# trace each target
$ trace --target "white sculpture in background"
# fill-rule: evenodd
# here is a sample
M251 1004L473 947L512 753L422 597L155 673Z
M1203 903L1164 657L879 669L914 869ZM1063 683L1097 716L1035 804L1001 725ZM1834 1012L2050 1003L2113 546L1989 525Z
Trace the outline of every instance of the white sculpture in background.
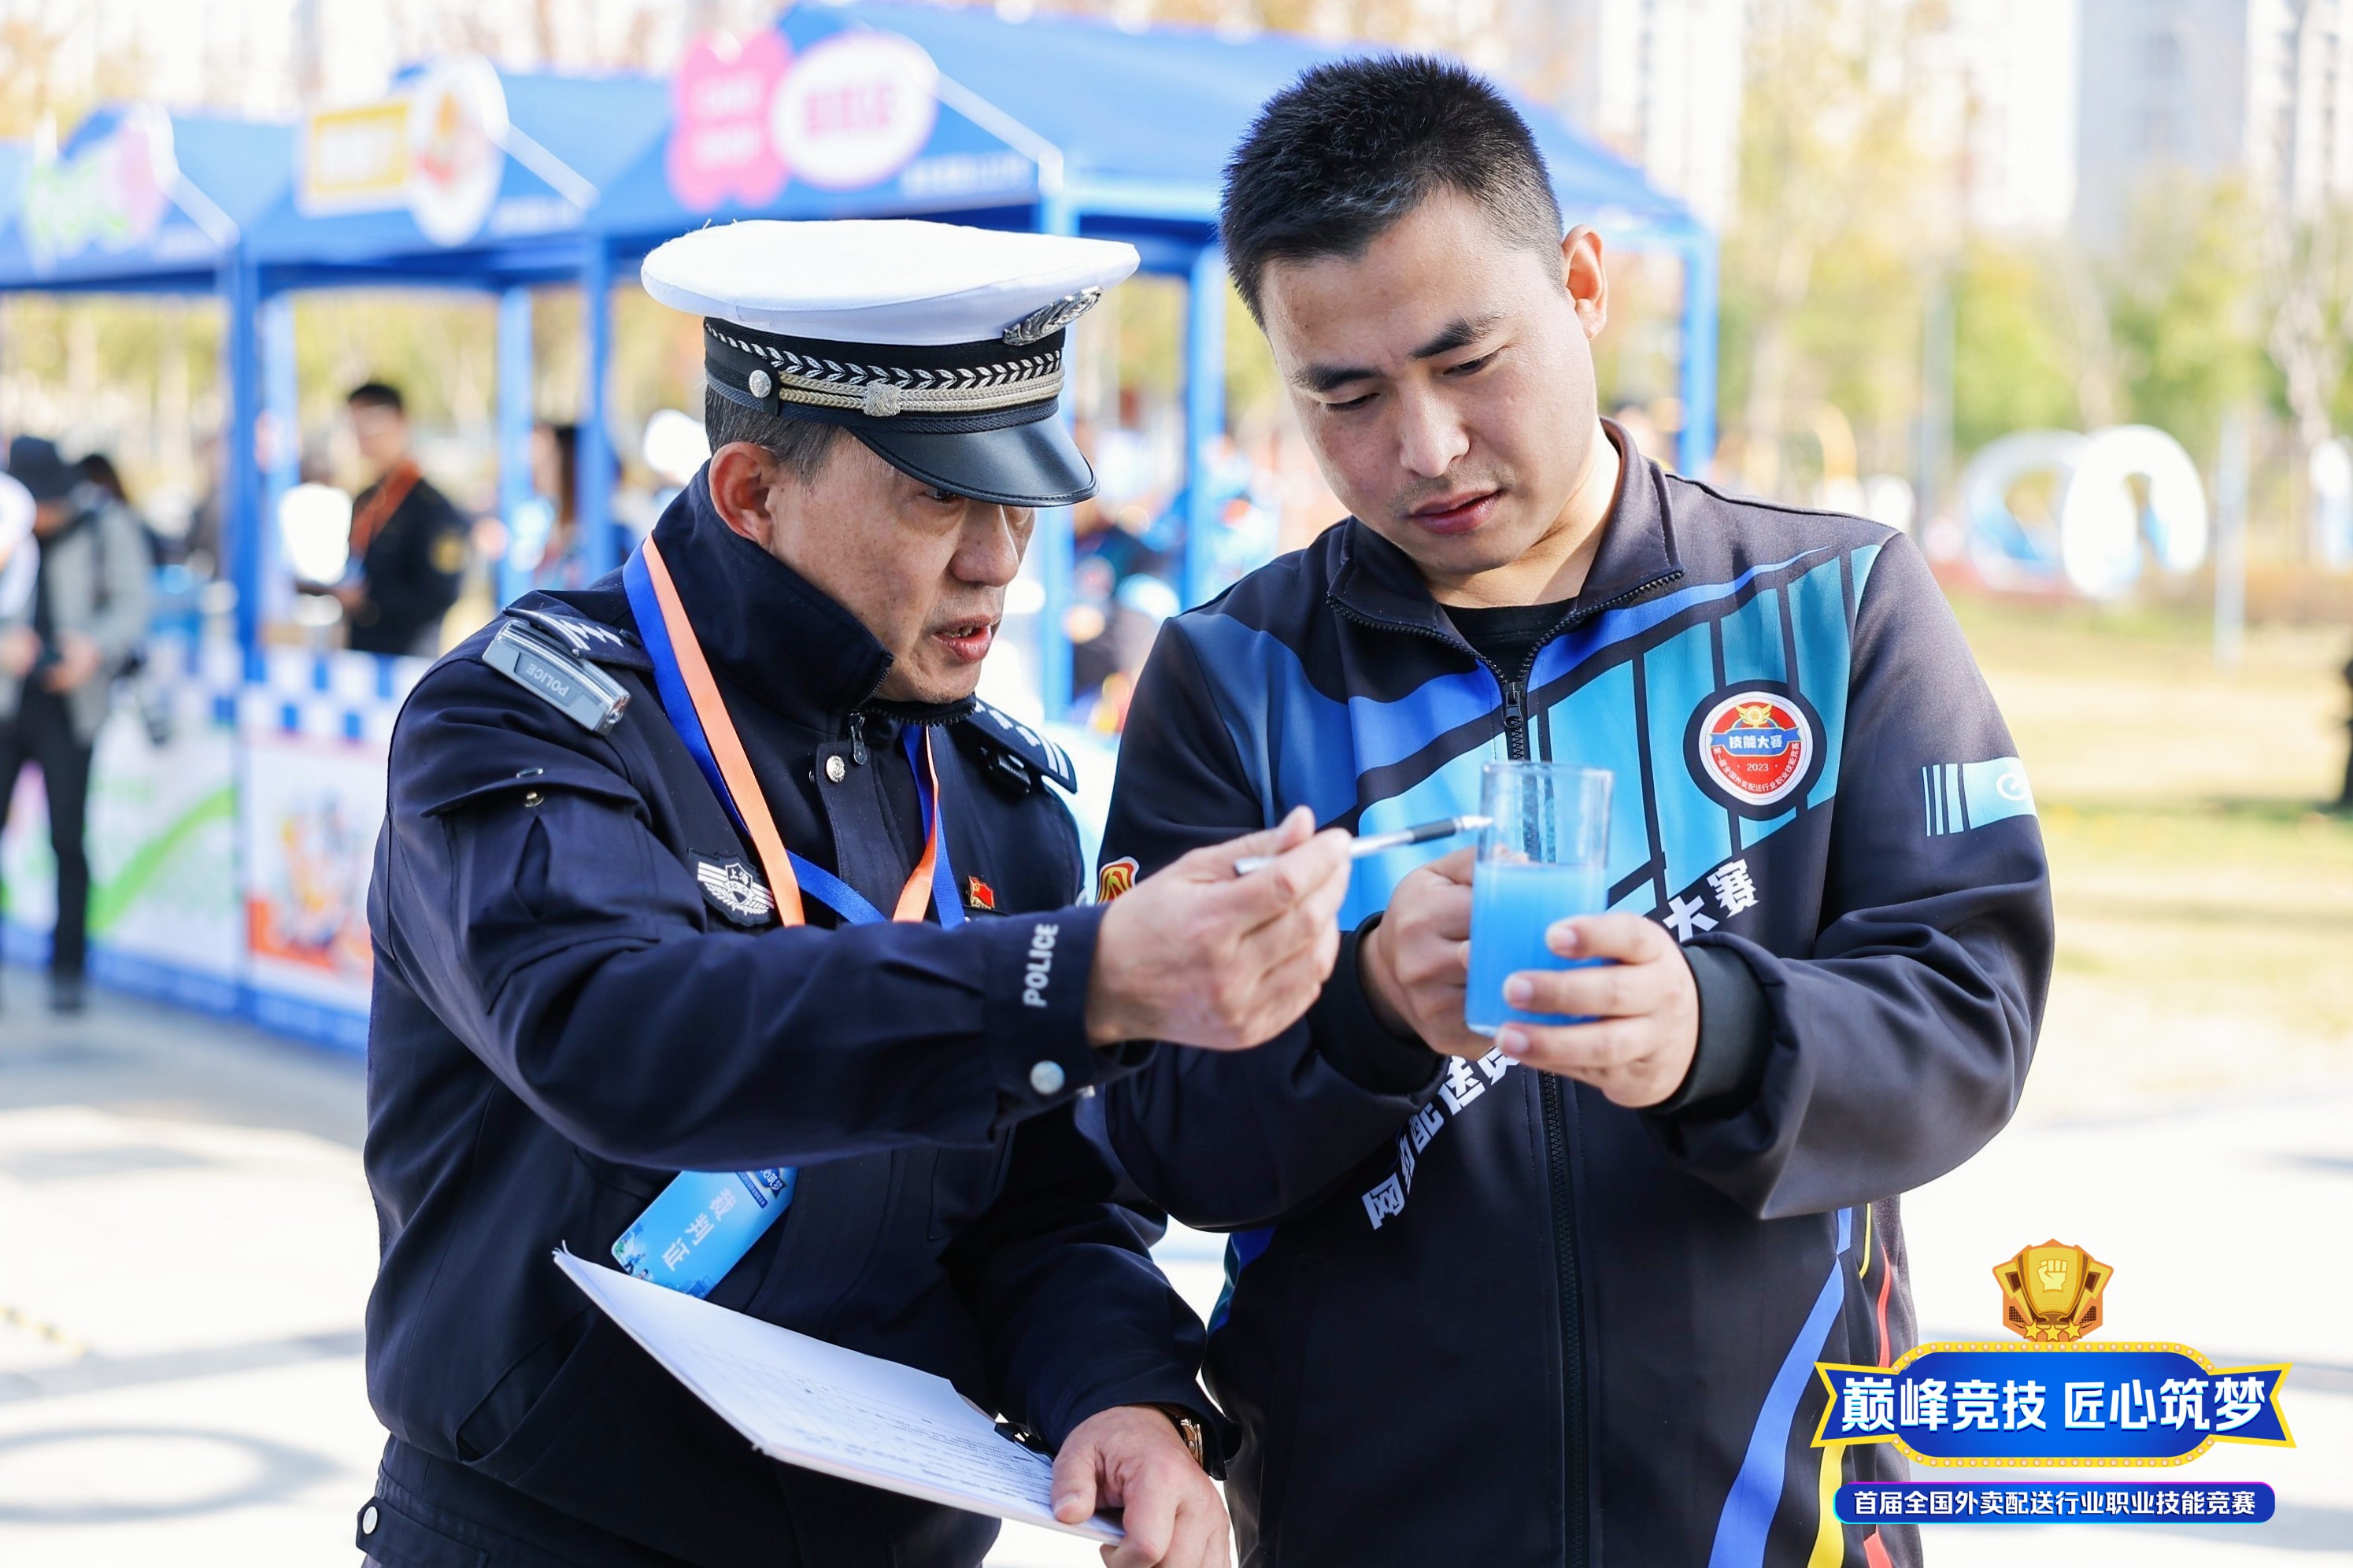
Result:
M2028 430L2000 437L1980 450L1965 468L1959 487L1969 556L1989 584L2019 588L2068 586L2090 598L2112 600L2127 595L2150 560L2169 575L2193 572L2206 560L2210 536L2208 504L2200 476L2188 454L2172 437L2150 426L2120 426L2084 434L2060 430ZM2025 518L2010 504L2023 482L2039 474L2049 475L2048 503Z
M284 560L297 580L329 584L342 583L351 566L350 533L353 518L353 497L339 489L322 483L301 483L289 489L279 500L278 519Z

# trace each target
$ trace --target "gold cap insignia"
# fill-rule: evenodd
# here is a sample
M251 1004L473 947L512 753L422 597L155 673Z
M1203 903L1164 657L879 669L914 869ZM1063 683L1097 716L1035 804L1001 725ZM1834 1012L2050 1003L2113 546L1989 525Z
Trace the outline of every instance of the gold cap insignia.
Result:
M2003 1323L2031 1341L2074 1341L2097 1329L2103 1321L2102 1295L2114 1271L2083 1248L2052 1240L2027 1247L1992 1270L2003 1294Z

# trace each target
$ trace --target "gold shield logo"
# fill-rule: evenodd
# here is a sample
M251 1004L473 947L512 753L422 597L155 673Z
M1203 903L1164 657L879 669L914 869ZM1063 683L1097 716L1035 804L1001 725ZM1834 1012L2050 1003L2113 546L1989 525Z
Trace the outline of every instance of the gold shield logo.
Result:
M2101 1297L2114 1270L2080 1247L2053 1240L2027 1247L1992 1270L2002 1290L2004 1324L2031 1341L2074 1341L2100 1327L2103 1318Z

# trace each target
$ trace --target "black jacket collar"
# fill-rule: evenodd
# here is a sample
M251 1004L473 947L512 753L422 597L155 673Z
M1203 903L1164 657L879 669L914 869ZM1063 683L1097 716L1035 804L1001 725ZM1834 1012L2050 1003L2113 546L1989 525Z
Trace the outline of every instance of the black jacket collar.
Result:
M891 666L891 658L862 623L796 572L728 527L712 506L704 474L699 474L673 500L652 531L708 662L729 685L778 712L843 714L868 705Z
M1578 619L1603 607L1635 597L1681 574L1664 491L1664 476L1613 422L1602 420L1602 427L1620 455L1620 479L1595 562L1567 620ZM1353 517L1346 521L1330 590L1333 603L1360 617L1460 642L1410 556Z

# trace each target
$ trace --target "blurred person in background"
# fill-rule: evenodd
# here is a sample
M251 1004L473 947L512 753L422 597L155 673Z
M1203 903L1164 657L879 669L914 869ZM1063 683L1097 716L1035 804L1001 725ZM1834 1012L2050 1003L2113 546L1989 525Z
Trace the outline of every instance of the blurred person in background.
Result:
M442 618L457 600L469 557L467 518L423 476L414 455L403 394L388 384L370 381L356 387L347 396L347 414L360 453L376 478L354 500L350 543L351 568L339 584L300 584L301 591L332 596L343 605L352 649L379 654L431 657L438 653Z
M1163 618L1174 612L1183 537L1183 500L1171 505L1155 494L1136 493L1142 446L1130 428L1100 430L1082 420L1074 427L1074 440L1117 478L1123 493L1092 500L1072 510L1074 542L1071 600L1064 628L1072 644L1074 705L1090 729L1115 735L1124 724L1127 698Z
M151 564L162 563L167 543L150 520L132 504L120 473L111 456L95 450L84 456L73 467L78 479L95 489L130 516L147 542Z
M221 439L216 434L202 442L199 456L199 484L196 501L189 510L185 530L164 552L167 563L185 564L195 577L206 580L216 574L220 558L224 489Z
M135 654L147 625L153 570L147 540L133 514L101 488L80 481L49 440L22 435L9 444L8 472L34 499L37 565L28 603L0 613L0 828L4 828L17 776L27 761L38 764L43 776L58 876L51 959L51 1004L60 1013L81 1009L90 883L85 841L86 808L95 737L107 710L113 679Z
M153 570L174 559L178 542L158 530L152 520L132 504L116 465L107 454L93 450L75 464L75 473L85 488L95 491L129 516L146 545L151 586ZM142 643L132 648L113 674L122 683L126 697L136 705L142 723L155 746L166 744L171 734L171 700L168 687L150 678L146 647ZM149 615L167 615L168 608L151 602Z
M530 589L567 590L585 586L588 579L578 531L578 426L543 423L533 428L531 458L534 496L516 518L509 547L509 563ZM617 479L620 465L616 458L613 467Z

